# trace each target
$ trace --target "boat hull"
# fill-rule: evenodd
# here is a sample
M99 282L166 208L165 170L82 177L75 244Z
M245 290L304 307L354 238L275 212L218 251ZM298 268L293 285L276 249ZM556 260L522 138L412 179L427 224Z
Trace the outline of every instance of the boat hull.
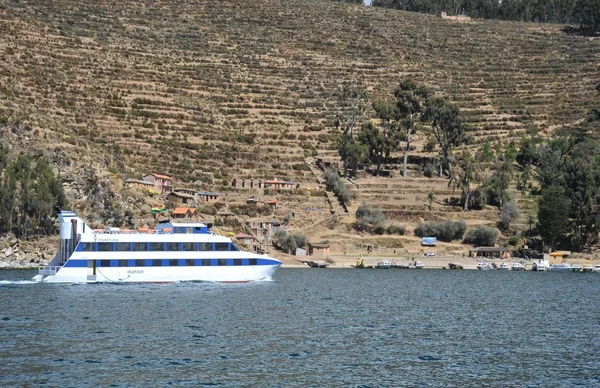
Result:
M164 283L184 281L200 281L229 283L268 280L276 271L280 267L280 263L271 265L242 266L238 267L229 266L217 267L128 267L124 268L120 267L98 268L95 275L90 275L87 268L63 268L54 275L43 276L39 275L33 278L34 281L46 283L135 283Z

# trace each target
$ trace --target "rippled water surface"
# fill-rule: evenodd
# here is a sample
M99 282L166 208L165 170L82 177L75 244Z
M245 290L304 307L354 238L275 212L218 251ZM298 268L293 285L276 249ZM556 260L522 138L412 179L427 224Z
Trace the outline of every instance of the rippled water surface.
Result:
M271 282L236 285L201 283L182 283L159 285L125 285L105 284L65 286L26 283L35 273L27 271L0 271L0 386L225 386L264 387L268 386L387 387L422 386L527 386L531 387L600 386L600 274L546 273L495 271L280 269Z

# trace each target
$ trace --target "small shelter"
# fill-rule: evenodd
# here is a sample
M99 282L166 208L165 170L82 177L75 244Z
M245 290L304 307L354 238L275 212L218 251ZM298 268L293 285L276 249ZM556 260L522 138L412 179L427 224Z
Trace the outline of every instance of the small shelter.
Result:
M308 252L307 252L309 256L314 256L325 257L329 255L330 253L330 244L326 243L310 243L310 242L307 244L308 248Z
M276 209L281 209L283 206L283 202L280 201L276 199L274 199L267 202L267 203L271 208Z
M477 247L469 250L469 256L475 258L483 257L486 258L491 258L510 259L510 252L506 248L500 247Z
M252 245L256 239L254 236L247 234L243 233L239 233L235 236L236 240L237 240L241 243L248 246Z

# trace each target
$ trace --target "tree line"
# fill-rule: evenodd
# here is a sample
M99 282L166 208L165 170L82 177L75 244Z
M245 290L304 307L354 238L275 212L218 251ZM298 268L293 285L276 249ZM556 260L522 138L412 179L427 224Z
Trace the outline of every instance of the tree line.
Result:
M38 158L33 164L27 156L19 155L15 161L8 161L7 150L0 143L0 235L12 233L19 238L30 237L38 235L50 235L56 233L56 207L61 208L67 205L61 182L57 178L48 164L44 159Z
M443 11L451 15L466 15L477 18L497 19L519 21L547 23L555 23L578 24L582 31L589 32L600 31L600 1L596 0L373 0L372 5L378 7L384 7L431 14L438 14Z

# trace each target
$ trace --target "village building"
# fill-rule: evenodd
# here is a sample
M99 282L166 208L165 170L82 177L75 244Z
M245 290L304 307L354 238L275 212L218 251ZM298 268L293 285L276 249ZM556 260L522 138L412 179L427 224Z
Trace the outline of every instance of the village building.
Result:
M295 185L293 181L286 181L275 178L274 180L265 180L264 182L265 188L268 188L276 190L290 190L294 189L294 185Z
M308 251L308 255L311 256L325 257L329 256L330 252L330 244L324 243L319 244L317 243L309 243L311 242L307 243Z
M178 193L186 194L194 196L196 194L196 190L188 188L176 188L171 191Z
M275 199L267 202L268 205L274 209L282 209L283 207L283 202L280 201L276 199Z
M128 186L128 187L140 190L145 190L150 189L154 187L154 183L149 181L132 179L127 179L124 184Z
M187 194L180 193L174 192L170 192L167 196L168 203L169 202L174 204L178 204L180 203L185 204L189 206L195 206L194 196Z
M248 234L242 233L238 233L235 237L236 240L241 244L243 244L247 246L251 246L255 241L257 239L253 236Z
M155 191L162 194L170 192L172 188L173 182L173 178L166 175L152 173L143 177L143 181L153 182Z
M477 247L469 250L469 256L475 258L493 258L506 259L510 259L510 252L506 248L500 247Z
M214 202L219 201L219 193L217 192L197 192L194 194L199 204L200 203L210 203Z
M172 213L172 217L180 219L185 218L192 218L197 213L197 209L195 208L178 207L174 209Z
M263 189L264 187L264 180L262 179L252 179L238 178L234 178L232 182L232 187L239 189Z

